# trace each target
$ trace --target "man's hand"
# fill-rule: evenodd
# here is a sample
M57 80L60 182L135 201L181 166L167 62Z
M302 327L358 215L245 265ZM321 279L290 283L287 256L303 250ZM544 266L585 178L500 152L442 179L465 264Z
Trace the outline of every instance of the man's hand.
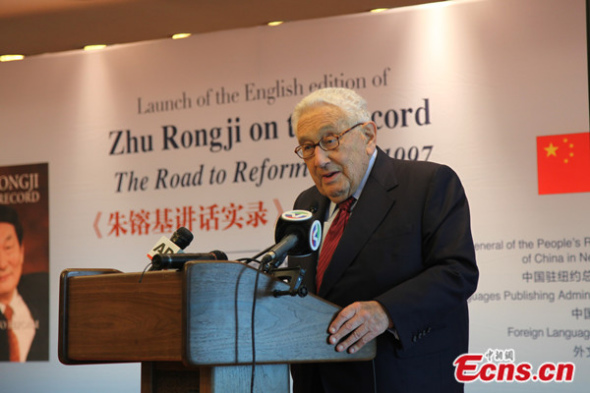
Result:
M330 344L336 345L336 351L341 352L347 350L351 354L360 350L363 346L388 329L394 326L383 306L378 301L368 301L366 302L356 302L341 310L329 327L329 331L330 335L329 340Z

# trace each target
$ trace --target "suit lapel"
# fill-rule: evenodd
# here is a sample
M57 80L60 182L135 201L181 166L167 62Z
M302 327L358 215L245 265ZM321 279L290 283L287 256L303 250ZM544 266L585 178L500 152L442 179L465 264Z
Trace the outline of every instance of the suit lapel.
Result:
M347 268L354 260L359 252L365 245L395 203L395 199L391 190L397 186L397 181L393 171L393 161L382 151L378 148L378 153L375 163L359 199L352 213L338 245L334 253L332 260L325 273L319 295L323 297L327 294Z

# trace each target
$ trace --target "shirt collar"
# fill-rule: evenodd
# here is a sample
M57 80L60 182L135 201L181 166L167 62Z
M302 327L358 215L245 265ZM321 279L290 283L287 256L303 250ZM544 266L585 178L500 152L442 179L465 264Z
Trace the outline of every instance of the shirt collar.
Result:
M20 296L17 289L15 289L11 300L9 304L13 310L21 303L19 302L24 302ZM6 307L6 305L5 304L0 302L0 310L4 315Z
M364 187L368 179L370 173L374 165L376 158L377 153L377 149L376 148L370 159L368 167L362 180L357 189L353 194L352 196L358 201Z

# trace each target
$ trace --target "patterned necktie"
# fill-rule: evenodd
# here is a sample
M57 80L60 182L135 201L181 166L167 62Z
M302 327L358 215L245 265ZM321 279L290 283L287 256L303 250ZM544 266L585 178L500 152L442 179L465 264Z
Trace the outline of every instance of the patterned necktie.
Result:
M339 210L329 229L322 246L317 267L316 278L316 287L318 294L324 274L332 258L334 252L342 235L345 226L350 216L351 207L355 200L355 198L351 197L337 205Z
M11 307L7 305L4 313L7 320L8 327L7 332L9 351L9 360L12 362L19 362L20 358L19 346L18 339L12 327L12 323L13 311Z

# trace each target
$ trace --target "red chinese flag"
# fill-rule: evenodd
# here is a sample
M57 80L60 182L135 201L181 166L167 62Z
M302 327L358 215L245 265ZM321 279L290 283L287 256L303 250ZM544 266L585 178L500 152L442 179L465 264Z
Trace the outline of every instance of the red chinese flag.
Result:
M540 195L566 193L590 192L590 132L583 133L543 136L537 136L538 190Z

